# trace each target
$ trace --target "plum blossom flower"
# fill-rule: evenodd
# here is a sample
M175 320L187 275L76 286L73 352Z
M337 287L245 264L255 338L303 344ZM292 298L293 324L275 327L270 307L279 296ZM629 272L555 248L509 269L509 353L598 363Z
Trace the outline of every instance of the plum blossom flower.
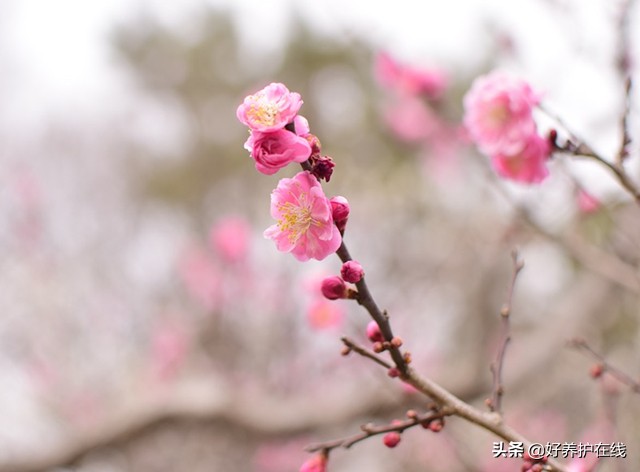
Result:
M307 321L312 329L317 330L336 328L340 327L344 319L345 315L344 309L341 305L319 298L312 302L307 311Z
M271 194L271 215L278 222L264 231L264 236L275 241L278 250L284 252L291 252L299 261L305 261L312 258L322 260L337 250L341 243L341 235L333 222L331 205L316 177L304 170L292 178L285 178L280 181L277 187Z
M507 155L513 155L522 151L532 135L536 134L536 125L533 119L532 110L540 102L540 96L534 92L527 82L501 71L496 71L487 75L479 77L475 80L464 98L464 106L465 110L464 123L472 139L485 154L492 155L498 154Z
M303 162L307 160L311 153L311 147L308 140L284 129L271 132L252 131L244 146L249 151L251 156L254 160L256 169L260 172L267 175L271 175L292 162Z
M209 239L211 245L220 256L224 260L231 263L236 263L244 259L247 255L249 251L250 241L250 228L249 224L244 218L237 216L226 216L217 222L210 228Z
M447 86L447 79L445 75L442 71L434 69L423 69L401 64L387 53L383 52L377 55L375 67L375 75L380 84L386 87L408 95L424 94L429 98L434 99L439 97L443 93Z
M522 183L538 183L544 180L548 176L549 172L546 166L546 162L551 152L551 148L548 140L535 134L530 136L524 147L518 152L512 155L498 154L492 156L492 164L497 173L501 176Z
M577 202L579 210L584 214L589 214L597 212L601 208L601 203L596 197L589 193L582 188L578 190L577 198Z
M300 468L299 472L326 472L326 467L328 460L326 454L320 453L307 460Z
M237 110L236 114L239 121L246 125L253 131L269 132L283 129L286 125L294 120L303 102L299 94L294 92L290 92L286 86L280 83L272 83L254 94L247 96Z

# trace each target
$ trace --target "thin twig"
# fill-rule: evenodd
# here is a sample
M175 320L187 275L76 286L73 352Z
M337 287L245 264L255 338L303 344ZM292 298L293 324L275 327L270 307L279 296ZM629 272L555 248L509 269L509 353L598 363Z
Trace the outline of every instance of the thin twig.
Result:
M377 426L370 424L361 426L362 432L348 437L338 439L311 445L306 448L307 452L327 451L327 453L333 449L340 448L348 449L355 444L370 437L391 432L397 432L401 433L410 428L420 425L452 415L453 411L447 408L442 408L425 413L421 415L414 415L409 419L402 421L396 421L389 424Z
M378 356L374 352L369 350L358 344L350 338L346 337L342 337L341 339L344 344L351 350L357 353L362 356L370 359L385 368L388 369L392 368L392 365Z
M632 77L631 76L631 58L629 30L629 12L635 0L624 0L619 13L617 31L619 32L618 47L618 59L617 64L619 73L624 84L624 106L621 120L621 127L622 137L620 147L616 157L616 165L621 168L625 159L629 156L628 147L631 141L628 124L631 102Z
M511 339L510 330L510 316L515 285L518 276L524 266L524 262L518 258L518 253L515 249L512 253L513 269L512 276L507 294L507 299L500 312L502 329L501 339L495 360L491 363L490 368L492 375L493 386L491 398L487 399L487 404L490 410L502 414L502 398L504 394L504 387L502 377L503 366L507 347Z
M581 338L576 338L569 341L569 346L581 350L585 352L598 361L599 365L603 372L608 372L613 377L623 384L628 386L634 393L640 393L640 382L632 378L632 377L608 362L605 357L590 346L587 341Z
M575 156L581 156L591 158L605 167L613 174L625 190L632 195L637 204L640 205L640 190L628 175L624 167L615 164L610 162L592 148L573 131L569 128L559 116L551 111L546 106L540 105L539 108L565 130L570 138L562 145L556 144L555 151Z

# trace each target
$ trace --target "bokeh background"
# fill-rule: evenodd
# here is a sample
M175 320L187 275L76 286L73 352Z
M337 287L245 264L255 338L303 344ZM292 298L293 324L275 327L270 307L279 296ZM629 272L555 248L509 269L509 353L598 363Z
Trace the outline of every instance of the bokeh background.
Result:
M590 360L565 346L568 339L581 335L632 376L637 375L638 313L637 306L638 214L609 175L593 163L562 158L551 163L552 177L533 189L500 182L461 131L462 97L475 77L498 66L523 76L544 94L545 103L604 155L613 156L619 144L624 92L617 64L622 10L627 12L632 58L637 57L638 9L623 1L577 0L373 2L357 1L77 1L1 0L0 13L0 471L298 471L308 443L354 434L361 424L401 417L407 408L423 409L427 403L364 359L340 356L340 334L365 342L366 314L348 301L327 302L318 294L318 281L340 269L337 258L301 264L261 237L269 224L269 193L290 168L274 176L259 175L243 146L247 133L234 114L245 95L277 80L303 96L303 113L338 167L325 192L348 197L353 209L345 238L354 257L364 265L372 291L412 353L416 367L469 402L480 406L492 388L489 369L500 335L499 313L508 288L513 247L527 263L516 288L512 321L513 338L505 364L505 419L535 441L623 441L630 458L602 460L599 471L638 470L639 397L606 376L596 381L589 377ZM330 471L519 471L518 461L491 458L493 437L462 421L451 420L443 432L408 431L396 450L385 449L378 437L331 456ZM414 97L380 79L381 56L434 75L444 84L440 93ZM600 202L598 208L581 207L577 196L583 188ZM602 269L622 262L633 273L630 277ZM541 128L548 129L554 121L541 115ZM637 129L637 111L632 107L631 130Z

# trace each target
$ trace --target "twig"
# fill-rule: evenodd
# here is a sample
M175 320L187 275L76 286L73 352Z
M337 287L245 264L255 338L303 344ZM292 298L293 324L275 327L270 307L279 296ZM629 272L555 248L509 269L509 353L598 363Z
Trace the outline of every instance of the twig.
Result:
M623 166L612 163L599 154L574 132L568 127L558 115L552 112L545 106L540 105L539 108L551 118L555 120L565 131L569 135L569 139L562 145L556 144L555 151L568 154L575 156L581 156L590 158L598 162L609 170L616 178L625 190L632 195L637 204L640 205L640 190L635 183L631 180Z
M519 260L517 251L515 249L512 253L513 269L512 276L507 294L507 299L500 312L501 318L502 331L501 340L495 360L491 363L490 368L492 375L493 383L492 394L491 398L487 399L487 404L490 410L502 414L502 399L504 392L504 387L502 379L502 373L506 351L508 345L511 339L510 332L510 316L515 285L518 276L524 266L524 262Z
M325 451L328 452L336 448L343 448L347 449L357 443L370 437L395 431L401 433L410 428L452 415L453 411L446 408L442 408L419 415L412 415L408 420L394 422L390 424L378 426L370 424L361 426L362 432L348 437L338 439L311 445L305 449L309 452Z
M382 359L373 352L356 343L356 342L347 337L342 337L341 339L344 344L351 350L359 354L364 357L368 358L385 368L388 369L392 368L392 365Z
M618 18L618 30L619 34L618 45L618 69L622 80L624 84L624 107L621 119L621 124L622 138L620 147L616 157L616 165L621 168L628 155L628 147L631 142L631 138L629 133L628 122L630 111L632 82L630 62L631 58L629 31L629 12L635 0L624 0Z
M569 346L587 352L592 357L598 361L599 365L603 372L608 372L613 377L623 384L628 386L634 393L640 393L640 382L636 380L621 370L610 364L605 357L590 346L587 341L581 338L576 338L569 341Z

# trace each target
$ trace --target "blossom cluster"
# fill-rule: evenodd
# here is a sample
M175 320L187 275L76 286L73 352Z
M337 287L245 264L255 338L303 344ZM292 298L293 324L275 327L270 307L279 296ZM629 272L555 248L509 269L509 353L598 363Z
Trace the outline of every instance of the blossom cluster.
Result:
M546 164L551 152L551 145L549 140L539 134L533 116L533 108L540 103L540 96L524 81L501 71L495 71L487 75L477 78L464 98L465 115L464 124L471 138L482 152L491 158L492 165L500 176L522 183L538 183L544 180L549 174Z
M271 215L277 222L267 229L263 235L275 242L278 250L292 253L298 260L305 261L311 259L321 260L333 253L340 247L348 213L348 203L343 197L327 198L320 183L321 178L329 182L334 165L330 157L320 155L320 143L317 137L311 134L308 121L298 113L303 103L300 94L290 91L282 83L272 83L257 92L247 96L237 110L236 114L239 121L249 127L250 135L244 146L249 152L254 161L256 169L263 174L272 175L291 163L307 163L307 169L290 178L281 179L271 196Z

